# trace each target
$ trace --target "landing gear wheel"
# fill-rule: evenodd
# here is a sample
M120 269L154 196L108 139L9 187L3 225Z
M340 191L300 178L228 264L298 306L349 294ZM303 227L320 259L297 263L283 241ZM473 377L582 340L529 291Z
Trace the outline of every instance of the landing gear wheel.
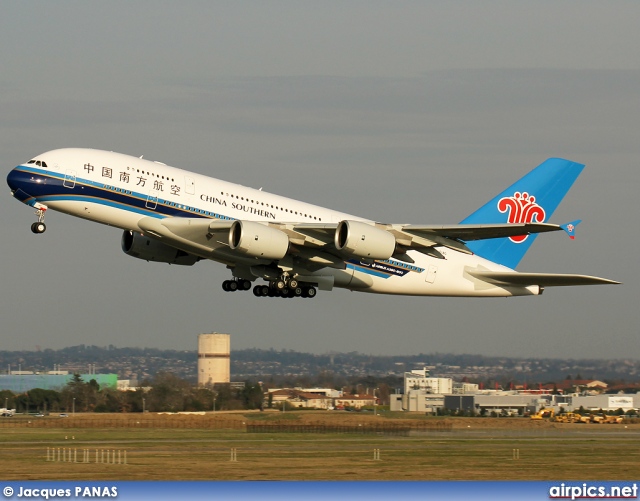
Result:
M313 287L309 287L306 291L306 297L311 298L315 297L317 293L316 289Z
M280 279L275 282L275 288L280 291L284 291L287 285L285 281L281 279Z
M238 284L239 283L234 280L225 280L222 285L223 290L227 292L233 292L237 290L238 290Z
M289 287L293 289L299 288L298 287L298 281L294 279L291 279L289 282Z
M251 281L247 280L241 280L240 283L240 289L243 290L250 290L252 285Z
M35 234L40 234L45 232L46 230L46 225L42 222L36 222L31 225L31 231Z

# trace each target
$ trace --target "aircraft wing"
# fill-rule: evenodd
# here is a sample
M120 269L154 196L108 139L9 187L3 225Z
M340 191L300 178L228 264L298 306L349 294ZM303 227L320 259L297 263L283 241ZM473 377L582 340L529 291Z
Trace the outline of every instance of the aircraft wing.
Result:
M620 284L620 282L593 276L569 274L530 273L504 272L467 270L469 274L486 282L502 286L506 285L523 286L537 285L543 287L592 285L603 284Z
M211 258L213 252L225 255L228 247L228 233L234 221L228 220L215 220L200 218L168 218L160 219L152 217L145 217L138 222L139 227L145 235L152 237L168 245L192 254L206 258ZM234 264L234 255L229 252L228 260L220 260L229 265Z
M434 247L441 246L472 254L463 241L498 238L561 230L562 226L544 223L469 225L394 225L375 223L361 223L376 234L387 233L394 236L397 246L394 256L412 261L406 254L407 250L413 249L442 257ZM205 257L213 251L224 252L228 246L228 233L235 221L229 220L213 220L201 218L170 218L160 219L149 217L141 220L139 224L142 231L175 247ZM258 224L278 230L287 236L291 245L289 252L299 258L321 265L329 265L342 266L342 259L335 259L339 255L333 240L340 223L311 223L263 222Z

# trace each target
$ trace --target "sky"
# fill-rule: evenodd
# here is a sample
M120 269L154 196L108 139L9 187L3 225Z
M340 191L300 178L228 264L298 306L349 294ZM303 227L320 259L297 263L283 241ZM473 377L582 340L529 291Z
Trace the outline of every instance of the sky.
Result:
M320 292L314 300L278 300L222 291L221 282L231 276L223 265L206 261L189 268L146 262L125 255L120 248L121 231L49 211L45 235L32 235L33 210L12 198L7 186L1 199L2 225L0 272L0 350L29 350L86 345L196 350L198 333L230 332L232 349L257 348L319 353L356 351L376 355L447 353L524 357L638 359L640 272L635 258L640 244L638 218L640 182L640 31L640 3L633 1L404 1L74 2L3 2L0 30L0 161L5 173L39 153L62 147L88 147L123 152L386 223L455 224L548 157L559 156L586 164L586 168L551 220L558 224L582 218L575 242L557 233L540 236L518 267L518 271L587 274L623 281L623 285L547 289L540 297L498 299L395 297L337 290Z

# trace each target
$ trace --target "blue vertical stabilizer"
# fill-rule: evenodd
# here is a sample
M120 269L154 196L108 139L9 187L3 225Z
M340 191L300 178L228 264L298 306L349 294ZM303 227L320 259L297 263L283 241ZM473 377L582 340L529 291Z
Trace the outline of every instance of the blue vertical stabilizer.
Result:
M584 168L584 165L555 157L547 160L465 219L460 223L465 224L492 224L538 222L548 222L551 216ZM467 242L467 247L480 256L513 269L517 266L537 236L534 234L526 236L472 241Z

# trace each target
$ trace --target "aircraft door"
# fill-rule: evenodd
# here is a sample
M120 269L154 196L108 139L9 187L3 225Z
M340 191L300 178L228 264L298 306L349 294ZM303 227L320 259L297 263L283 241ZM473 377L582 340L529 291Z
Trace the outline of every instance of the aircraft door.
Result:
M195 183L194 179L188 176L185 176L185 190L186 194L190 194L191 195L195 194Z
M431 265L430 265L427 270L425 278L425 281L433 284L436 278L437 272L437 266Z
M66 170L65 177L63 182L63 186L67 188L73 189L75 187L76 179L76 171L74 170Z
M157 193L153 191L150 191L145 205L147 209L155 210L157 206L158 198Z

